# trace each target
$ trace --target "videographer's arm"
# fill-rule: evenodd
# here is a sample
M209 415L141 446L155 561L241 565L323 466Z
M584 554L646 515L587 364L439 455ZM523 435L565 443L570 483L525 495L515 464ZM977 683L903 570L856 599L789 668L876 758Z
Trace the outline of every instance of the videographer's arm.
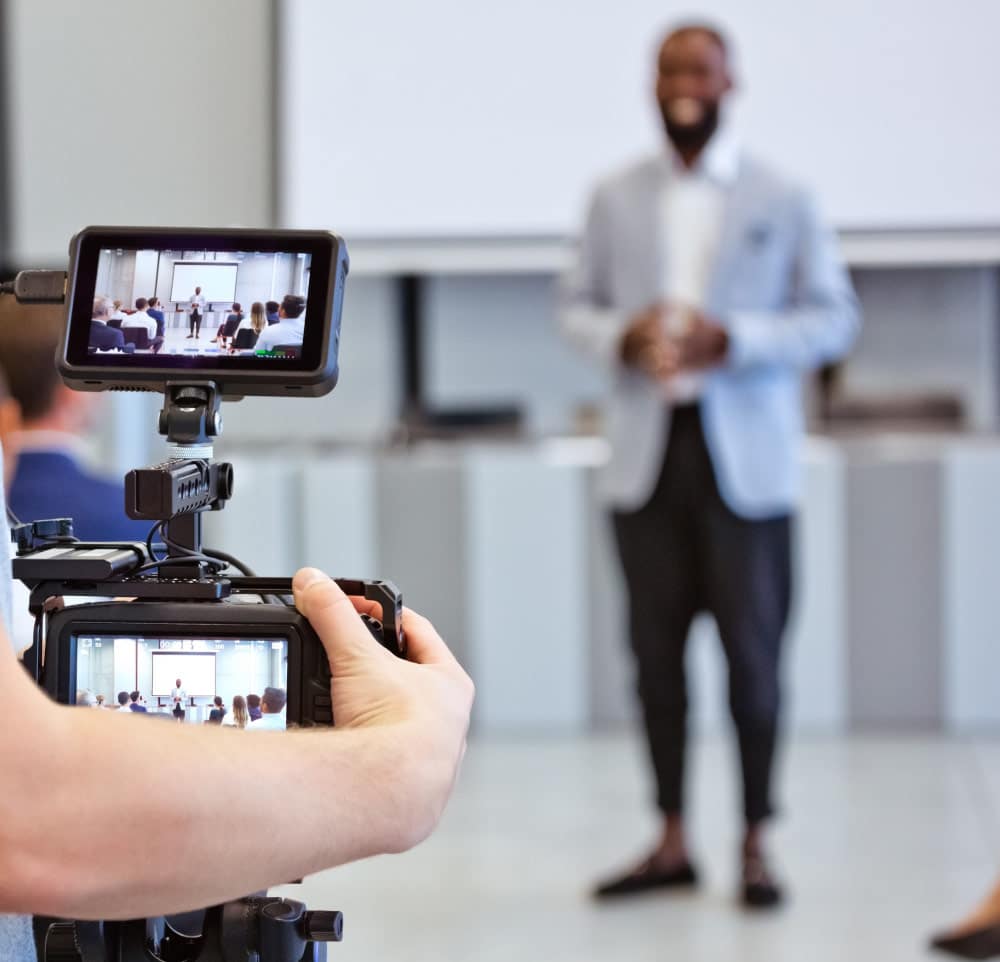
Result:
M412 662L400 661L374 642L354 610L370 611L369 603L349 600L324 574L306 568L294 579L296 603L322 637L331 661L336 730L249 736L211 726L160 725L131 717L54 705L32 684L0 638L0 686L6 723L0 728L3 786L0 796L0 912L33 913L82 918L131 918L203 907L355 859L412 848L433 830L451 791L463 752L474 687L428 621L409 611L403 616ZM218 806L219 785L237 804Z

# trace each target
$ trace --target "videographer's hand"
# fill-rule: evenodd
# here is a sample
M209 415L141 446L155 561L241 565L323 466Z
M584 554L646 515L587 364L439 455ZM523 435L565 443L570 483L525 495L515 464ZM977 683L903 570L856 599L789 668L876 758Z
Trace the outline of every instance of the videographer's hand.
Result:
M377 603L347 597L330 578L316 569L305 568L296 573L293 583L296 607L306 616L324 644L331 665L333 709L336 729L367 729L389 740L394 750L393 784L385 789L400 797L401 836L394 847L401 850L419 842L435 827L453 786L464 751L474 690L473 684L428 620L406 608L403 619L410 661L397 658L376 642L358 614L383 615Z

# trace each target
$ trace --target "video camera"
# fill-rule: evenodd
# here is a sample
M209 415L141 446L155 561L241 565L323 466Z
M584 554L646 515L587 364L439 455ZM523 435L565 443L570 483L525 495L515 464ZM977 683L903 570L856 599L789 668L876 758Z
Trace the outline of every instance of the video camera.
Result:
M66 385L84 391L157 391L165 396L158 427L169 445L166 460L126 475L126 514L152 524L146 542L83 543L74 538L71 518L11 523L17 549L12 573L28 586L36 630L24 663L37 682L58 702L73 705L78 691L125 688L150 693L146 714L186 723L202 720L195 696L214 697L219 689L272 691L268 727L332 726L329 665L320 639L291 603L289 577L259 577L234 557L202 544L202 513L222 509L233 493L233 468L213 460L213 441L222 433L221 400L251 396L319 396L332 390L337 381L340 322L349 258L343 239L324 232L89 227L71 241L69 274L24 271L8 289L26 301L59 300L64 290L68 323L57 363ZM203 912L198 933L163 919L111 924L46 921L39 926L42 960L128 960L245 959L256 950L262 962L325 958L324 940L340 939L340 922L328 913L309 913L297 902L251 897ZM362 616L374 638L399 657L405 657L401 595L390 582L338 578L344 592L379 603L382 619ZM171 280L162 323L139 307L139 291L166 290L167 270ZM240 300L255 303L249 317L234 310ZM137 311L112 310L116 298ZM264 304L277 305L276 318L264 315Z

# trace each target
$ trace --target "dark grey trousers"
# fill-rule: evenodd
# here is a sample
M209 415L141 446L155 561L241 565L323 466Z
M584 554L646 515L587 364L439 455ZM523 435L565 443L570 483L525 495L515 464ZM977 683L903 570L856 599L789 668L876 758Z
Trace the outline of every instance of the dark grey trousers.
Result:
M637 511L614 513L614 528L628 589L630 634L637 665L638 687L657 786L657 804L666 815L683 813L688 696L685 669L686 642L693 619L701 611L714 616L728 663L730 707L739 742L744 791L744 814L750 826L772 815L771 783L779 716L779 655L791 597L791 519L788 515L766 520L744 520L733 513L720 496L704 439L698 406L674 407L666 454L658 483L649 501Z

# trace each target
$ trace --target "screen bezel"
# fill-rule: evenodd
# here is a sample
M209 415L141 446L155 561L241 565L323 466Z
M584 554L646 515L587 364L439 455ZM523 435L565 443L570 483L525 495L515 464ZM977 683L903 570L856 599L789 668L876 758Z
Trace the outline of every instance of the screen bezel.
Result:
M71 240L66 330L60 365L61 374L70 386L82 390L132 389L163 390L167 383L215 383L225 396L294 394L314 396L330 392L337 382L340 319L344 282L350 264L344 239L325 231L215 230L192 228L87 227ZM208 251L227 253L302 253L311 256L304 336L300 358L103 354L99 356L88 354L92 308L101 249Z

